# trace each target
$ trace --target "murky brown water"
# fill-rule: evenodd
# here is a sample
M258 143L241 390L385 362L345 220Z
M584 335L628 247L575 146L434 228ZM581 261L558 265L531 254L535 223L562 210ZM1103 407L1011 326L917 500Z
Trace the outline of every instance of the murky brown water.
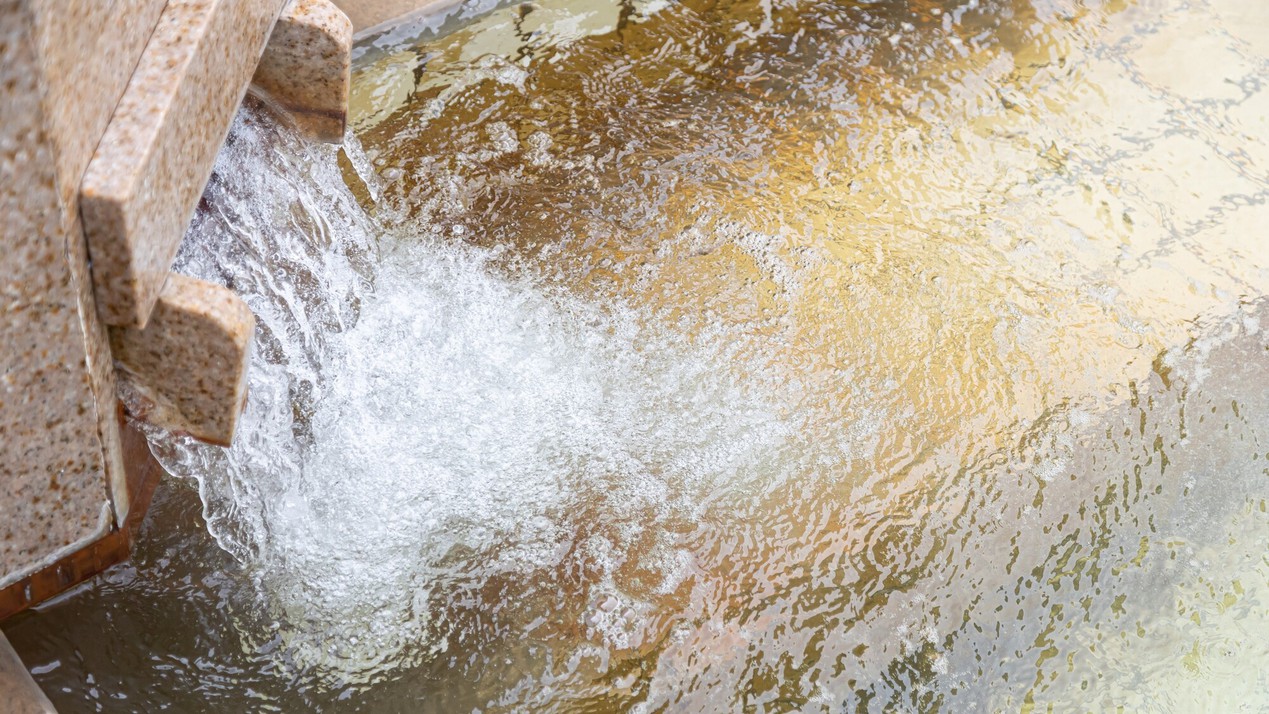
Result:
M346 179L379 228L384 253L447 244L481 257L481 273L528 284L496 299L444 299L536 325L488 346L510 356L471 369L496 385L435 413L480 447L410 438L431 428L426 408L364 430L367 460L399 448L360 488L388 490L397 510L376 511L349 492L303 481L312 503L335 502L331 523L382 540L393 534L378 521L413 509L417 473L409 450L442 446L479 462L494 443L524 439L542 468L517 470L518 452L489 454L492 485L459 479L438 506L439 529L403 519L402 531L453 544L415 557L415 572L373 571L373 549L330 546L330 558L386 579L385 613L398 598L427 613L404 621L411 643L350 656L361 611L336 624L316 604L365 594L307 583L302 617L286 584L303 573L226 555L207 532L197 491L176 479L162 488L133 563L4 628L62 711L1267 711L1269 698L1269 160L1269 6L1256 0L909 2L538 3L509 7L434 35L422 24L363 45L355 78L355 146L340 157ZM451 279L387 259L379 290L408 313L412 295L393 285ZM367 306L360 327L388 353L416 330L373 332L378 313ZM473 358L415 372L438 385ZM475 345L479 334L457 328L423 339ZM463 294L487 290L462 268L453 275ZM209 514L232 519L204 484ZM327 659L304 646L339 639ZM509 327L487 314L479 324L492 335ZM556 394L576 381L600 396ZM530 483L567 497L524 497ZM558 345L539 326L574 335ZM431 351L400 357L431 366ZM492 506L460 511L464 497Z

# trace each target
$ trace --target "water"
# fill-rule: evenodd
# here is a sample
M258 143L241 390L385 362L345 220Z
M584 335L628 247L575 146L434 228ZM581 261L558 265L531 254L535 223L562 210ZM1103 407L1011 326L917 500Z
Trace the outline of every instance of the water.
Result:
M61 711L1269 711L1269 380L1269 92L1269 12L1252 0L911 2L535 3L406 26L358 47L352 139L343 151L303 145L256 108L240 116L179 261L181 270L233 286L261 319L243 436L229 453L157 436L156 451L176 474L161 490L133 562L5 628Z

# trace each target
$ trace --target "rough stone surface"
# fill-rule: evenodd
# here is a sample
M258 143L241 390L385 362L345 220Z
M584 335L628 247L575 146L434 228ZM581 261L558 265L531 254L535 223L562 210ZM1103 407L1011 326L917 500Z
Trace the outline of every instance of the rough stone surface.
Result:
M347 16L328 0L290 0L279 19L255 73L253 83L289 112L300 126L320 140L337 143L342 142L347 119L350 79L353 26Z
M88 163L155 27L166 0L95 0L91 2L69 2L65 0L28 0L35 23L35 40L45 83L46 122L54 143L59 188L64 204L72 205Z
M111 340L116 362L123 376L125 400L132 416L214 444L229 445L246 396L246 372L255 318L245 303L227 288L172 273L156 305L146 329L112 328Z
M108 0L68 3L63 0L28 0L28 5L33 22L33 35L42 81L44 126L53 150L68 260L77 295L90 380L95 399L98 428L117 519L126 518L129 507L115 411L117 391L105 328L98 319L82 226L79 220L78 191L84 172L154 28L166 0ZM83 57L93 57L93 62L84 62Z
M0 228L3 232L5 250L0 252L0 449L0 587L52 561L65 552L99 536L110 525L107 489L107 460L97 392L109 378L93 371L88 356L98 335L91 313L83 319L80 300L88 288L76 282L86 276L86 267L72 264L82 256L82 237L76 233L73 212L59 198L56 154L42 102L44 92L33 6L22 0L0 0L0 82L5 94L0 110Z
M25 666L9 644L3 633L0 633L0 710L8 714L57 714L51 703L32 679Z
M117 524L117 528L85 547L77 549L54 562L0 589L0 623L20 612L54 597L127 559L156 487L164 472L152 454L145 436L136 425L125 418L121 409L116 409L116 415L122 436L123 450L128 467L127 478L128 499L131 506L129 517Z
M81 191L81 211L93 266L94 285L100 316L109 325L144 328L235 112L285 0L169 0L85 175Z

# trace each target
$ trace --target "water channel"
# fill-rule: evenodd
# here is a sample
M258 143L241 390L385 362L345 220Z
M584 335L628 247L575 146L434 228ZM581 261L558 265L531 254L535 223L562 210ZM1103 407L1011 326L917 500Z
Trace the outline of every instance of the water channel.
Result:
M308 144L255 100L238 116L176 269L233 287L261 321L241 438L228 452L154 433L153 449L169 470L132 560L4 629L60 711L670 712L1263 711L1269 708L1269 54L1269 7L1258 0L754 0L540 0L500 7L469 5L361 40L355 55L353 123L344 149Z

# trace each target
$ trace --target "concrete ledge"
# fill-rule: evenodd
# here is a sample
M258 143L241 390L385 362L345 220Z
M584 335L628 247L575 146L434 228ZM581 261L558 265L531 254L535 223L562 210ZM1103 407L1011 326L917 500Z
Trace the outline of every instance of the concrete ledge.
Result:
M247 305L231 291L223 287L173 273L169 279L145 329L117 328L111 330L111 346L120 373L121 391L130 416L214 444L229 446L246 397L246 375L255 319Z
M322 141L339 143L343 140L348 113L353 27L347 16L328 0L291 0L283 10L255 73L253 84L290 113L300 127Z
M169 0L81 183L80 207L89 248L99 313L108 325L145 327L210 171L285 0Z

